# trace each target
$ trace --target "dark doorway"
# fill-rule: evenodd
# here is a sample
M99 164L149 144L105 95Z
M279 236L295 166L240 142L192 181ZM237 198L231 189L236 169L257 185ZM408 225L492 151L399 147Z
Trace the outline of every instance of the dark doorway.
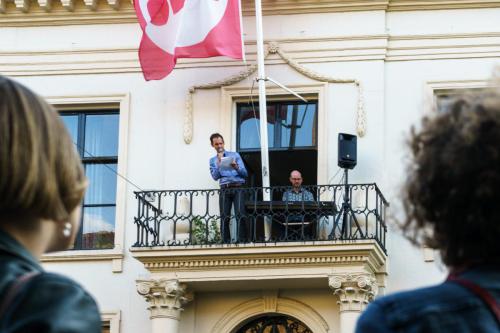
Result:
M286 186L290 185L289 178L290 172L294 170L299 170L302 174L304 181L304 185L315 185L317 181L317 150L309 150L285 151L269 151L270 182L271 186ZM261 156L260 152L244 152L240 153L246 165L249 174L248 185L252 187L262 187L261 166Z

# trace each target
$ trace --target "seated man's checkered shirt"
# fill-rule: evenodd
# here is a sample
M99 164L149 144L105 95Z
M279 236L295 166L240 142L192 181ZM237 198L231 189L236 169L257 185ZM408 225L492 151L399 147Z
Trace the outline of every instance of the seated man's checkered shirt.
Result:
M301 188L299 192L296 192L292 190L287 190L283 195L282 201L290 201L294 202L307 201L314 201L314 198L312 193L302 188Z

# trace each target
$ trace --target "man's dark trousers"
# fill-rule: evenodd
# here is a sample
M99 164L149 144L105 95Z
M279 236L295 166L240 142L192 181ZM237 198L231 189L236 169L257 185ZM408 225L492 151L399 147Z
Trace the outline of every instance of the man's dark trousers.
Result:
M239 187L222 187L220 191L219 200L219 204L221 215L221 235L223 243L230 243L231 241L230 229L231 209L234 205L234 210L237 233L237 242L245 242L250 241L249 236L251 233L249 229L249 225L245 210L245 192L243 188Z

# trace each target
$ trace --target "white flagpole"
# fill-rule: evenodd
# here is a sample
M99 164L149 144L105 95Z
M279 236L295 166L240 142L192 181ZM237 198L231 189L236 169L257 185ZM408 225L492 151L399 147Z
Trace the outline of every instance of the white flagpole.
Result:
M263 36L261 0L255 0L256 29L257 49L258 80L259 96L260 129L261 160L262 172L262 187L270 187L270 174L269 165L268 142L267 119L266 89L265 84L264 51ZM263 201L270 201L270 193L267 191L263 191Z
M268 142L267 119L266 86L265 88L266 78L264 64L264 51L263 38L262 15L261 0L255 0L256 29L257 49L258 80L259 96L260 129L261 158L262 178L262 186L266 188L270 187L270 174L269 165ZM265 239L271 239L271 232L272 222L270 218L266 218L264 223ZM271 191L263 190L263 201L271 201L270 192Z

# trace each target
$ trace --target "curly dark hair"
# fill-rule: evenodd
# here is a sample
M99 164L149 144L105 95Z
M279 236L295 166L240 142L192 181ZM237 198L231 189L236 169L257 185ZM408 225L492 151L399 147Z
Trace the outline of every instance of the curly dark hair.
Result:
M500 94L489 91L480 95L467 93L457 98L442 112L433 117L424 117L420 131L412 128L409 144L414 162L409 166L408 175L403 194L403 202L406 213L406 219L402 226L403 232L414 244L425 245L440 251L445 264L452 267L485 262L500 263Z

